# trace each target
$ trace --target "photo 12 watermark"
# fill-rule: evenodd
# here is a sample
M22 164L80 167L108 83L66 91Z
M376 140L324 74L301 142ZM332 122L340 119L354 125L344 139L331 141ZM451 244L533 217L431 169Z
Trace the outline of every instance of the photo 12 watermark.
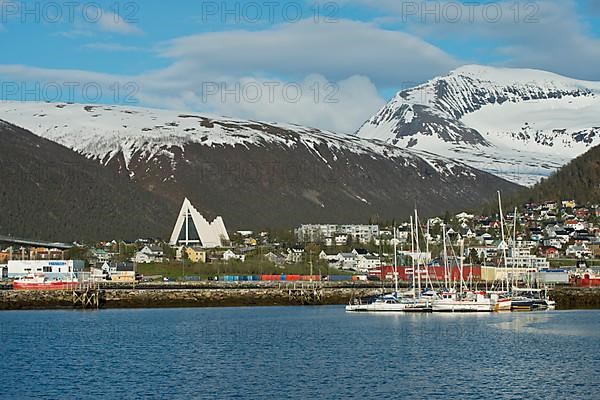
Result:
M286 2L269 1L261 2L252 1L246 2L233 2L203 1L201 5L201 15L199 19L203 23L217 22L222 24L233 23L273 23L277 22L296 23L305 20L311 21L315 23L321 23L330 24L339 22L338 16L340 9L339 4L335 2L315 2L311 3L290 1Z
M112 1L103 3L99 2L59 1L1 1L0 6L0 22L7 23L15 21L26 24L35 23L68 23L73 24L79 21L93 24L103 22L108 22L130 24L135 24L139 22L138 16L140 8L138 3L133 1L123 2Z
M226 103L230 102L235 103L258 103L263 102L272 104L281 101L287 103L299 103L301 100L306 99L315 103L334 104L340 103L337 96L340 90L338 84L334 82L311 82L307 83L289 82L285 83L274 81L246 81L229 83L221 82L203 82L201 86L202 99L202 103Z
M0 97L1 101L53 102L63 102L70 103L79 102L87 104L108 103L127 105L135 105L139 102L136 96L139 92L139 85L135 82L114 82L108 83L67 81L41 82L19 81L2 81L0 84Z
M477 22L496 23L503 21L518 23L528 23L530 24L539 23L538 15L539 17L540 7L538 3L534 1L520 2L469 2L447 1L401 1L401 19L404 24L410 21L417 21L423 23L468 23L472 24Z

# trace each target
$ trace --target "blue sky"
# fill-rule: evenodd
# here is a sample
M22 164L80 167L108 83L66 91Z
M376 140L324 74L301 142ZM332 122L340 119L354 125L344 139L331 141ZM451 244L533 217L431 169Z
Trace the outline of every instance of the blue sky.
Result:
M76 2L60 1L0 1L0 18L2 99L38 101L43 100L114 103L203 112L245 118L297 123L351 133L399 90L412 86L465 64L483 64L505 67L538 68L580 79L600 81L600 2L592 0L497 1L461 2L451 1L359 0L317 1L182 1L169 3L157 0ZM85 95L81 87L101 88L100 96ZM67 88L76 83L71 96Z

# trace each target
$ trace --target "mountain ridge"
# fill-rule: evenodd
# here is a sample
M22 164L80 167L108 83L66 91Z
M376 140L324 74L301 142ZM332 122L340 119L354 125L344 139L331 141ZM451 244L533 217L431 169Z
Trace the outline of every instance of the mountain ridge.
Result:
M12 103L0 106L0 115L13 123L29 129L35 134L61 144L87 160L133 182L140 189L159 197L170 214L178 210L184 197L188 197L197 209L208 216L222 215L228 228L287 228L303 223L317 222L350 223L366 222L373 218L390 219L409 215L417 203L423 215L432 215L479 204L482 199L492 198L498 188L510 192L518 190L519 186L455 161L422 150L404 149L377 141L296 126L211 117L186 113L126 107L36 103L32 104Z

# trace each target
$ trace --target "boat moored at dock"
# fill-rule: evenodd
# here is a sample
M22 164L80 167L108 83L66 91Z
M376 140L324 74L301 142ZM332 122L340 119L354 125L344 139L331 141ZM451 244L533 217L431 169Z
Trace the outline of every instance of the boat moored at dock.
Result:
M69 275L59 278L50 279L45 274L30 274L18 278L13 281L13 290L69 290L77 287L78 281L74 275Z

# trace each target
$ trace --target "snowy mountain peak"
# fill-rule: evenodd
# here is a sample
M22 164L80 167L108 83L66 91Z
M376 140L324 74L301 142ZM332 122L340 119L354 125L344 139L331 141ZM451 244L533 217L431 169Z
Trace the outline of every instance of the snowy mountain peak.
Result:
M557 88L577 87L590 90L600 91L600 83L573 79L550 72L541 70L518 68L506 68L477 65L464 65L450 72L448 76L466 76L481 81L487 81L508 86L515 85L525 85L550 86Z
M410 147L448 156L522 184L532 184L600 141L598 129L600 125L600 83L580 81L544 71L525 69L498 68L475 65L467 65L415 87L398 93L393 99L359 129L357 136L365 138L375 138L400 147Z

